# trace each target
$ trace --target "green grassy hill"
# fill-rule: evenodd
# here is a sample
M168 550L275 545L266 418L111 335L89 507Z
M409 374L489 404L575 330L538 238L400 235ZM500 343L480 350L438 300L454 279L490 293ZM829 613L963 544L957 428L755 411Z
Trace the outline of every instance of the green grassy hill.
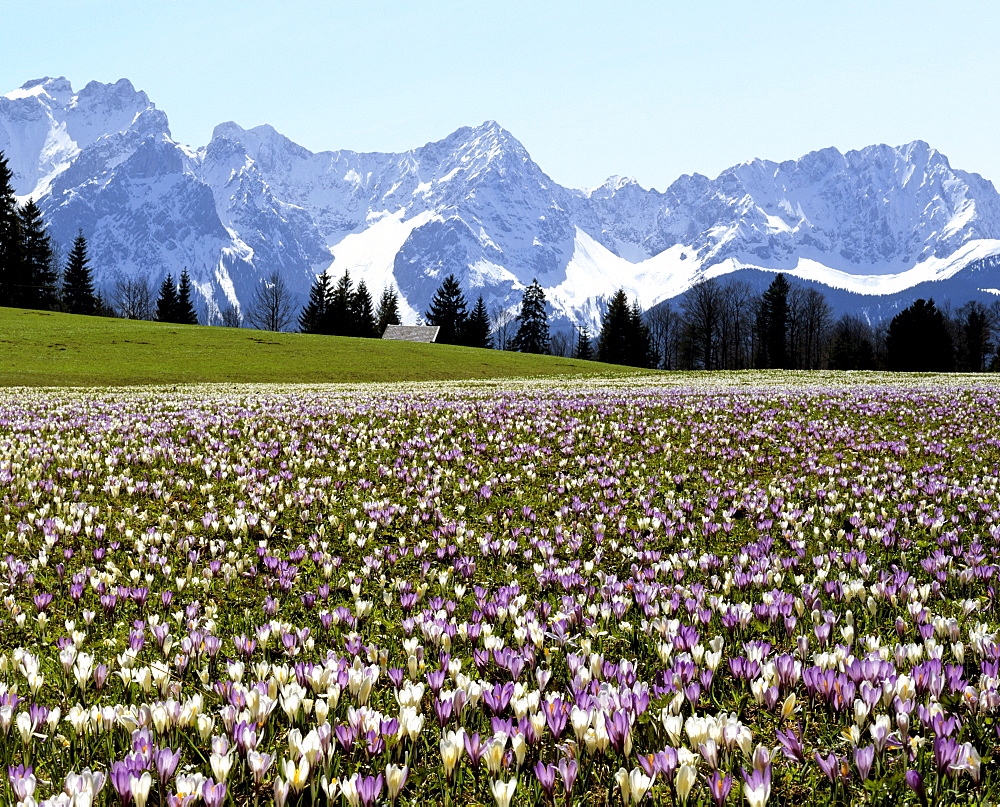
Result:
M574 374L603 374L636 369L571 359L449 346L197 326L191 326L89 317L0 307L0 386L92 386L212 382L299 383L444 380L523 377Z

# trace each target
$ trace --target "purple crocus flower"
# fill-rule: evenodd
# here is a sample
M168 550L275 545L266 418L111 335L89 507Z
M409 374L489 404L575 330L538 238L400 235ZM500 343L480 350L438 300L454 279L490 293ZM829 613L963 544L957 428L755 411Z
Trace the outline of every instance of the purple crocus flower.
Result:
M567 796L567 803L571 796L579 768L578 763L575 759L569 759L565 758L560 760L557 767L563 782L565 792Z
M656 770L668 780L672 782L679 763L677 750L671 746L667 746L661 751L656 753L655 757L656 761Z
M720 771L715 771L708 779L708 787L711 798L717 807L722 807L728 797L732 787L733 782L732 775L727 773L723 776Z
M552 801L557 771L556 765L546 764L539 760L533 768L534 773L547 797Z
M133 751L148 760L152 756L154 749L154 744L149 729L144 727L133 732L132 737L132 747Z
M260 740L255 723L248 723L241 721L234 725L232 732L233 737L240 752L245 755L248 750L256 749L258 747Z
M451 718L453 709L453 702L450 698L442 700L435 697L433 703L435 712L439 726L443 728Z
M751 660L743 656L738 656L729 659L729 663L730 670L734 677L738 679L748 680L756 677L759 673L760 665L757 661Z
M507 709L514 693L514 686L512 682L508 682L503 685L495 685L492 689L483 691L482 696L484 702L494 715L498 715Z
M927 805L927 796L922 775L916 769L909 769L905 775L905 780L907 785L918 797L923 805Z
M769 799L771 791L772 766L768 763L763 769L755 768L749 772L741 766L741 774L744 781L744 791L750 807L763 807Z
M836 783L840 778L846 778L846 765L843 760L832 753L824 759L817 750L815 753L816 762L824 773L832 783Z
M481 743L481 738L478 732L474 733L464 732L464 746L467 754L474 769L478 769L484 750L485 750Z
M367 776L359 778L357 784L358 793L363 807L372 807L379 797L384 785L384 777L381 773L376 776Z
M339 724L334 727L334 734L338 743L345 752L349 751L357 736L357 731L351 726L343 724Z
M656 754L643 754L638 756L638 762L644 773L651 778L656 776L659 771L657 767Z
M33 601L37 611L44 612L51 603L53 599L53 595L49 592L41 592L33 597Z
M226 785L222 782L216 783L210 778L204 781L202 785L202 797L206 807L221 807L225 800L226 794Z
M33 796L36 784L33 767L21 764L15 767L8 767L8 778L15 796L20 801L24 801Z
M377 755L382 753L385 749L385 739L375 731L367 731L364 736L366 752L370 755Z
M428 686L435 695L442 689L446 676L446 670L435 670L427 673Z
M619 710L613 713L610 720L606 720L606 728L609 738L611 744L618 753L623 753L626 739L630 735L631 727L628 714L625 711Z
M49 714L49 709L42 705L32 703L28 709L28 714L31 721L32 731L37 731L40 726L45 722Z
M856 748L854 752L854 760L862 781L867 781L874 761L875 749L875 745L870 745L864 748Z
M120 803L123 807L127 807L132 801L131 784L131 780L133 773L129 765L125 762L118 761L113 763L111 767L110 780L113 787L119 798Z
M788 730L776 730L776 736L780 744L782 752L791 761L801 764L805 762L804 749L798 735L790 728Z
M961 747L953 737L939 737L935 738L933 745L933 753L935 764L940 775L949 774L951 768L958 760L961 751Z
M691 703L693 707L696 707L700 698L701 692L701 684L697 682L693 682L684 687L684 694L687 701Z
M110 672L108 665L103 663L98 665L94 668L93 677L96 689L100 691L103 687L107 679Z
M178 765L180 758L180 749L174 750L167 748L160 748L153 755L153 761L161 787L173 775Z
M561 699L557 698L547 702L542 710L547 724L554 738L558 740L566 727L569 715L569 708Z

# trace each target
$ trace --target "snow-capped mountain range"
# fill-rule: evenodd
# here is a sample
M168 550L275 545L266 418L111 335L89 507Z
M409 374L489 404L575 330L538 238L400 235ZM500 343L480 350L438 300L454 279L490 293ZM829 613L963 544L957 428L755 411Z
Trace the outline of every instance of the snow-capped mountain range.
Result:
M524 287L537 277L553 310L554 324L597 324L604 300L621 287L645 307L676 297L700 279L737 273L764 285L779 271L826 288L839 300L867 308L898 305L910 293L957 301L1000 296L1000 277L991 256L1000 255L1000 197L989 180L951 167L946 157L919 140L900 147L877 145L844 154L831 147L780 163L756 159L730 168L713 180L698 174L681 176L663 193L616 176L589 191L564 188L548 177L513 136L494 122L458 130L443 139L400 154L307 151L266 125L247 130L232 122L218 125L208 145L195 149L172 140L166 115L125 78L114 84L90 83L77 93L65 78L43 78L0 97L0 145L14 174L16 194L40 203L56 242L65 248L81 228L88 240L97 285L110 294L121 279L145 279L154 290L168 273L190 272L205 321L215 321L227 306L246 310L259 283L277 271L301 303L318 272L363 280L375 297L388 285L399 290L405 322L416 322L446 274L455 273L471 302L481 293L492 309L517 306Z

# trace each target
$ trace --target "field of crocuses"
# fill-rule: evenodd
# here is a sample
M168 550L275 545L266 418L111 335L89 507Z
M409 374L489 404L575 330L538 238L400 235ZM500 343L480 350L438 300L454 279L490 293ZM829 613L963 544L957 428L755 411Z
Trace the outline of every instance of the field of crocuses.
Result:
M845 384L722 377L712 386L652 386L649 377L596 384L437 386L0 392L0 512L3 546L0 574L0 803L20 805L515 805L872 803L965 804L998 800L1000 642L995 608L1000 530L1000 389L983 381Z

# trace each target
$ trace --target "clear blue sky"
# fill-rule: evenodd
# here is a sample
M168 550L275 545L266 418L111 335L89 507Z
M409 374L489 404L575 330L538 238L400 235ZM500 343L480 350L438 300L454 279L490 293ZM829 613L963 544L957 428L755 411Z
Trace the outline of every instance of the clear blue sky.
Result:
M1000 155L996 135L1000 106L1000 3L926 0L841 2L610 0L492 0L354 0L350 3L312 0L34 0L29 3L3 0L0 94L42 75L66 75L77 89L93 79L109 83L126 76L168 114L174 138L193 147L207 143L214 124L231 119L247 127L267 122L306 148L403 151L443 137L458 127L495 119L515 135L552 179L572 187L596 186L611 174L632 175L644 186L663 189L681 173L699 172L713 177L730 165L756 157L783 160L831 145L846 150L880 142L896 145L920 138L949 156L954 167L975 171L1000 184Z

